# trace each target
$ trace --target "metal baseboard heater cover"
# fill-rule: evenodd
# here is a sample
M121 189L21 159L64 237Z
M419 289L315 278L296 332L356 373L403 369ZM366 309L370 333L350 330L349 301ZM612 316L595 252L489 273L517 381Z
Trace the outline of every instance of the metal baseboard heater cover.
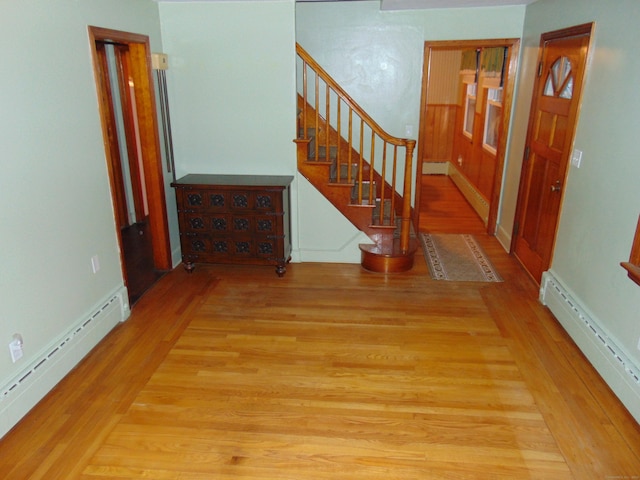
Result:
M65 334L53 343L27 367L10 381L0 387L0 438L4 435L70 371L117 324L127 319L130 314L126 289L122 288L96 307L90 315L84 317Z
M594 316L588 313L551 272L543 272L539 299L553 314L583 352L590 362L640 424L640 369L614 340L604 330Z

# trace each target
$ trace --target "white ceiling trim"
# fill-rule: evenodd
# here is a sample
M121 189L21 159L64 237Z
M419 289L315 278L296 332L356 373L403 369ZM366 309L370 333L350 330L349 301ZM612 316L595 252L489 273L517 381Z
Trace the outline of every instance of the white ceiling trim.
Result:
M538 0L380 0L380 6L381 10L398 10L421 9L439 9L462 8L494 7L499 6L527 5ZM153 0L159 3L173 3L188 2L192 3L209 2L234 2L257 1L277 1L275 0ZM297 2L330 2L357 1L359 0L294 0Z
M400 9L404 5L415 5L412 7L403 7L406 8L433 9L460 8L489 7L497 6L524 5L532 3L538 0L380 0L382 9L386 9L384 5L398 5ZM206 2L213 2L254 1L261 1L259 0L153 0L157 2L189 2L193 3ZM297 2L315 2L348 1L359 1L357 0L294 0ZM272 0L261 0L264 1L274 1Z
M538 0L381 0L381 10L427 9L471 8L504 6L525 5L533 3Z

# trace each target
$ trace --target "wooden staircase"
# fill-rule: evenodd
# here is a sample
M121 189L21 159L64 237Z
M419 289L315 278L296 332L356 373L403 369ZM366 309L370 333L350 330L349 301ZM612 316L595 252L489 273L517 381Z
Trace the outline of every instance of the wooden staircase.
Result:
M411 193L412 159L416 141L391 136L379 127L309 55L300 45L296 45L299 64L298 72L300 77L297 124L297 148L298 170L355 226L369 236L374 244L360 244L362 266L367 270L384 273L393 273L411 270L418 242L411 234Z

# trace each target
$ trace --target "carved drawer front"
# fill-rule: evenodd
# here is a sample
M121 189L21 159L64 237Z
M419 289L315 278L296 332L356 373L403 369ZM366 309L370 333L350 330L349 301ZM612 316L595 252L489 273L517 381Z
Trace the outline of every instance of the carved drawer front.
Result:
M206 203L206 192L187 189L183 191L183 203L182 207L187 210L204 209L208 207Z
M244 222L240 222L234 219L231 215L224 213L216 213L208 214L204 212L185 212L182 216L182 223L181 230L186 233L209 233L214 235L225 234L229 232L240 231L244 230L237 228L237 225L244 225Z
M267 216L261 215L255 218L255 233L259 235L266 235L275 234L278 230L279 221L281 220L282 216L271 215Z
M222 210L226 211L229 205L228 192L220 191L208 191L207 196L209 204L209 210L211 211Z
M277 256L278 248L277 242L275 238L270 237L266 237L257 240L256 249L256 256L267 259L272 259Z
M187 211L196 211L200 210L209 211L228 210L229 203L228 196L228 192L222 191L211 191L203 189L185 189L183 192L182 208Z
M270 212L277 211L279 206L279 198L283 195L279 192L272 192L266 191L264 192L260 192L255 194L254 203L255 211L259 211Z
M228 256L230 249L229 240L224 237L220 238L216 237L212 239L212 254L215 256Z
M211 251L212 245L211 238L207 235L183 234L181 244L183 251L183 255L193 256L208 255Z
M210 231L214 234L218 234L225 233L231 231L231 223L230 216L221 212L220 214L213 214L209 219L209 223Z
M253 207L253 195L251 192L243 191L238 191L234 190L229 192L229 211L246 210L251 210Z
M278 197L272 192L260 192L238 191L229 191L228 194L229 200L228 207L230 211L244 210L258 212L270 212L275 211L278 207Z
M202 212L195 213L191 212L183 213L182 220L182 231L185 232L201 233L208 232L209 228L209 217Z
M250 215L233 215L231 223L231 229L234 233L238 233L240 234L245 233L247 234L253 232L253 226L256 220Z
M255 239L248 237L211 236L207 235L184 235L182 239L183 254L195 261L208 258L230 258L273 257L276 251L277 244L275 239L267 238L255 240Z
M235 257L255 257L255 247L254 240L250 238L245 238L235 237L230 240L231 248L232 246L230 254Z

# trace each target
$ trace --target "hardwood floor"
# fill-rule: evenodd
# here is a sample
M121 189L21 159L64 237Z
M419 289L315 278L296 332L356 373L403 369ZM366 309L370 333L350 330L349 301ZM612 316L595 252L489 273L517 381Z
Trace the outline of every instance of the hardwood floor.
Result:
M486 228L480 218L465 199L450 178L445 175L423 175L422 179L419 223L421 231L435 233L462 233L478 235L486 234Z
M494 238L474 232L505 281L501 283L443 282L431 280L421 257L411 272L388 276L366 272L358 264L292 264L282 279L271 268L244 266L199 266L191 276L180 267L159 280L137 303L129 320L118 327L12 431L0 443L0 478L9 479L377 479L595 479L640 477L640 427L617 400L547 310L537 302L537 287ZM455 222L456 212L433 205L420 229L452 228L436 214ZM443 181L434 195L455 205L455 195Z

